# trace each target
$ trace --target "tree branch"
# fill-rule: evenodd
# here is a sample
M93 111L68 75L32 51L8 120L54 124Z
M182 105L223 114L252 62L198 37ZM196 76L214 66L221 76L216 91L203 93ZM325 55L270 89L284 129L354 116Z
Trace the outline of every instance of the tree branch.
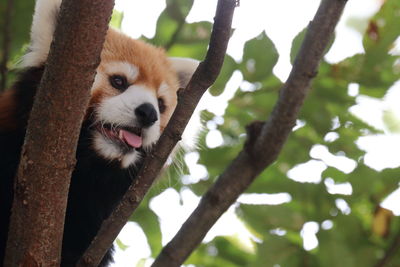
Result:
M11 20L13 9L14 0L7 0L6 7L4 11L4 19L3 38L3 53L2 60L0 64L0 73L1 77L0 88L0 92L5 90L7 85L7 77L8 69L7 65L9 58L11 39Z
M202 198L198 206L176 235L164 248L151 267L167 267L180 266L189 255L200 243L208 231L218 219L236 200L248 187L258 175L276 159L282 148L296 121L301 106L307 94L312 78L316 76L319 63L347 1L343 0L323 0L313 20L309 25L308 30L290 75L280 92L280 97L272 113L267 122L256 122L247 127L247 141L244 148L222 174L217 181Z
M390 261L394 255L399 252L400 248L400 231L395 235L394 239L386 251L382 259L379 260L375 265L375 267L385 267Z
M198 67L187 87L178 94L179 101L170 122L166 128L152 153L147 156L139 173L134 183L128 190L121 202L110 217L104 222L98 234L78 264L78 266L97 266L101 259L133 212L138 206L162 168L171 151L180 139L182 133L203 93L207 90L216 79L221 69L231 31L231 25L234 9L236 5L236 0L219 0L209 47L205 60Z
M71 174L75 164L75 155L80 129L90 96L90 89L92 85L96 69L100 61L100 56L114 2L107 0L63 0L61 6L59 17L46 67L37 93L28 124L25 140L17 173L13 206L5 262L5 266L59 266L66 204Z

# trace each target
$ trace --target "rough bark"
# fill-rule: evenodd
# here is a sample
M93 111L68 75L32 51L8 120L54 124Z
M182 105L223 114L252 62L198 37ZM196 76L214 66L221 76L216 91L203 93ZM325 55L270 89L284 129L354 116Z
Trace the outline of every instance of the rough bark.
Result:
M75 153L81 125L90 95L90 89L94 79L95 71L100 61L100 54L108 26L109 19L114 5L114 1L104 0L63 0L61 7L58 22L44 74L36 96L27 129L26 136L16 177L15 192L6 255L5 266L59 266L66 204L71 174L75 164Z
M176 235L163 249L151 267L167 267L180 266L190 254L200 243L208 231L218 219L237 199L263 170L276 160L283 146L295 123L300 109L307 94L312 79L316 76L319 63L330 40L347 0L323 0L313 20L309 25L308 30L289 77L280 92L280 96L269 119L265 122L255 122L247 127L247 141L244 148L220 176L217 181L202 198L198 206L181 228Z
M179 101L170 122L164 131L154 150L146 158L134 184L131 186L114 212L103 224L97 236L77 266L97 266L105 252L111 245L114 240L133 212L138 206L162 168L171 151L180 139L183 131L201 97L207 89L216 79L221 69L231 31L231 25L234 9L237 3L235 0L219 0L209 47L205 60L198 67L187 87L178 94Z

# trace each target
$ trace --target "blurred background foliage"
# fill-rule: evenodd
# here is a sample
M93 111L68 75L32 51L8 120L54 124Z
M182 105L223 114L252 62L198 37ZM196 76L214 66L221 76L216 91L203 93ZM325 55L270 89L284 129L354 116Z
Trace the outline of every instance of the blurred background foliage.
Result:
M358 29L363 35L364 53L355 55L333 64L324 60L314 81L295 128L277 161L260 175L245 195L272 199L284 195L284 200L273 203L258 203L254 201L239 201L234 205L233 210L248 232L248 239L239 234L219 235L203 243L184 264L195 266L213 267L248 266L257 267L272 266L276 267L307 266L353 267L364 266L400 266L400 218L391 211L381 206L382 201L399 188L400 168L373 169L365 163L365 152L357 143L360 137L377 134L400 134L400 119L388 109L384 114L385 130L377 129L350 112L361 95L382 99L387 95L388 89L398 81L400 72L399 54L389 53L400 34L400 2L396 0L386 0L379 11L368 21L366 29ZM197 152L191 153L197 165L202 167L203 175L197 179L192 178L197 175L184 165L188 158L183 153L154 188L131 219L139 225L145 233L151 252L149 257L155 257L162 247L163 237L160 225L163 219L151 207L151 201L169 187L179 193L187 190L200 197L242 148L245 137L245 126L254 120L266 120L276 101L282 82L272 73L279 56L274 44L265 32L245 43L242 61L237 61L227 54L221 74L209 93L214 97L223 94L225 86L235 73L240 72L244 80L230 100L223 116L204 110L201 114L203 130L199 135ZM188 23L184 20L192 7L193 1L183 0L168 0L165 9L158 18L156 33L153 38L142 38L156 45L165 47L169 55L190 57L202 60L206 52L212 24L207 22ZM7 77L8 86L14 80L16 60L22 55L29 38L29 27L34 1L14 0L12 12L11 34L7 65L9 71ZM291 61L293 60L304 36L303 30L292 41ZM316 150L322 151L331 158L344 159L350 168L335 164L318 154ZM4 14L8 12L4 0L0 6L0 30L4 29L6 22ZM111 23L115 27L120 27L124 14L115 10ZM217 145L207 145L207 137L212 132L223 138ZM319 179L312 181L307 180L316 170L322 164ZM308 169L295 176L295 169L308 164ZM122 250L129 248L121 239L117 243ZM314 240L314 245L307 245L306 238ZM4 43L5 35L0 34L0 44ZM137 266L147 266L145 258ZM172 208L168 215L173 218L175 214ZM0 58L4 57L4 47L0 51ZM388 257L388 261L380 262L383 257ZM358 21L352 21L356 30Z

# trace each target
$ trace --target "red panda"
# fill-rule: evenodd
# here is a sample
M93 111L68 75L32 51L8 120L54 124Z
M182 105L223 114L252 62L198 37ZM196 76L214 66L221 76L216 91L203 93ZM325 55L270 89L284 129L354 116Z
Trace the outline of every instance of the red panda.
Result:
M101 61L91 91L91 98L81 130L76 156L77 163L72 175L67 207L63 240L61 266L74 266L95 236L103 220L108 217L113 209L135 177L137 172L136 166L156 141L168 122L177 103L177 90L185 86L199 63L195 60L179 58L168 58L163 50L141 41L132 39L117 30L109 28L101 55ZM0 95L0 266L2 266L7 239L10 211L12 203L14 178L25 134L27 122L37 88L42 76L57 18L58 11L61 0L37 0L31 31L31 41L28 52L22 59L22 69L17 80L11 89ZM112 248L109 249L100 266L107 266L112 260Z

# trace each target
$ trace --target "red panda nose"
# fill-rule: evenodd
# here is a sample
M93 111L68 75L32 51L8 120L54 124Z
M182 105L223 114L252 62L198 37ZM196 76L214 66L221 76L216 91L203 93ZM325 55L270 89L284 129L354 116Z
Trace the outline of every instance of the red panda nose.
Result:
M149 127L155 123L158 119L157 112L152 104L148 103L143 103L145 104L142 104L135 109L135 115L137 116L137 120L138 120L142 127Z

